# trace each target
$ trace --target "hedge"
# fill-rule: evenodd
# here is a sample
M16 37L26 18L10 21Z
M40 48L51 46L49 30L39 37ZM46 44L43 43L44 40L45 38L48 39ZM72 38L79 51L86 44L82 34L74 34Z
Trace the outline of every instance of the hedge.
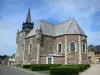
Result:
M70 66L74 67L75 66L79 68L79 72L81 72L85 70L91 66L88 64L74 64L72 65L64 65L66 66Z
M85 70L90 67L90 64L78 64L76 65L84 66L84 68Z
M79 70L78 67L73 67L69 66L71 67L67 66L63 66L65 67L62 66L60 67L51 67L50 70L50 75L78 75L79 74Z
M31 68L32 65L30 64L26 65L23 65L23 68Z
M69 66L74 67L78 67L79 68L79 72L81 72L85 70L84 66L78 65L64 65L67 67L71 67Z
M32 71L38 71L45 70L49 70L50 67L54 67L61 66L61 64L33 64L31 67Z

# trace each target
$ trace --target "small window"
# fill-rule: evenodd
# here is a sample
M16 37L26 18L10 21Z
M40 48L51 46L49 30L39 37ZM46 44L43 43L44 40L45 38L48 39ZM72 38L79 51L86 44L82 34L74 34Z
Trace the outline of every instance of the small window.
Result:
M49 56L48 60L48 64L52 64L52 60Z
M71 52L75 52L75 44L76 43L72 42L70 44L70 50Z
M32 45L30 43L30 55L32 52Z
M62 44L60 42L58 45L58 53L61 53L62 48Z
M32 54L32 43L31 45L30 43L29 48L28 54Z
M46 64L53 64L53 57L46 57Z
M83 43L83 52L85 52L85 47L86 49L85 43Z

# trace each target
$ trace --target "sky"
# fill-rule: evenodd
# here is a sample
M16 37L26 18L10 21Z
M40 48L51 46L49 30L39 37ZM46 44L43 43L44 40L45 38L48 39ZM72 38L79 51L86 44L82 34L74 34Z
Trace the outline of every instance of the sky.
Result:
M31 14L32 20L35 24L38 23L39 20L45 20L49 22L54 23L56 24L67 20L74 17L79 24L80 26L84 31L88 37L88 45L93 44L94 46L96 45L100 45L100 0L0 0L0 55L5 55L3 54L11 55L16 52L16 33L18 29L21 30L22 24L24 22L25 22L26 17L29 6L31 10Z

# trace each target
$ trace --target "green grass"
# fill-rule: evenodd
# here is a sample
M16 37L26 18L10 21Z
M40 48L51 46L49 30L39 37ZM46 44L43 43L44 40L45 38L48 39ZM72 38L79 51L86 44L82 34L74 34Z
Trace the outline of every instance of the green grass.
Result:
M48 70L43 70L41 71L34 71L36 72L44 74L49 74L50 71ZM31 68L23 68L22 66L16 65L16 67L21 68L32 71Z
M24 68L22 66L16 65L16 67L20 68Z
M34 71L36 72L44 74L49 74L50 71L48 70L43 70L41 71ZM31 68L22 68L24 69L32 71Z
M43 70L41 71L36 71L36 72L44 74L49 74L50 71L48 70Z
M32 71L31 68L22 68L24 69Z

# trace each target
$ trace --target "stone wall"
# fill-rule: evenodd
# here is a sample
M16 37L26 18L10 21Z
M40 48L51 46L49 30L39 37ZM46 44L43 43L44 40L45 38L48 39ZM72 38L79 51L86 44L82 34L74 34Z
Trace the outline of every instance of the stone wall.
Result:
M23 38L25 38L25 34L27 33L23 32L20 32L18 33L17 34L17 42L16 40L17 44L17 48L15 56L15 60L16 64L22 64L23 62L23 56L24 44L25 39Z
M45 55L54 53L53 49L54 43L54 38L47 36L43 36L43 45L41 46L40 53L41 55L45 54Z
M56 64L64 64L65 63L64 60L64 56L54 56L53 59L53 63Z
M25 39L25 46L24 57L24 61L27 61L27 63L36 64L37 54L37 45L35 36L32 36L32 37ZM32 52L33 53L28 53L29 49L29 45L31 44L32 46L31 50Z
M41 56L40 59L40 63L42 64L46 64L46 56Z
M79 53L79 51L83 50L82 49L81 44L82 46L83 39L82 41L83 37L83 36L78 35L65 35L61 36L57 37L52 37L44 35L42 41L42 45L40 47L40 52L39 57L40 61L41 64L45 64L46 62L46 57L48 54L56 54L63 55L63 57L54 57L54 63L57 64L55 63L60 63L64 64L65 62L65 57L64 59L65 53L65 46L67 47L67 59L68 63L76 63L76 64L78 63L80 58ZM25 49L24 56L24 60L33 64L35 64L37 60L37 46L36 37L34 36L31 37L26 39L25 42ZM70 51L70 42L72 42L73 40L76 44L76 52L72 53ZM81 58L82 63L85 63L87 59L87 50L86 53L82 54L81 52ZM57 45L58 43L62 43L62 51L61 53L57 53ZM29 44L32 44L32 54L28 54ZM66 43L67 41L66 46L65 43L65 36L66 36L66 41L67 39ZM80 40L81 42L79 46L79 42L79 36L80 36ZM88 38L84 37L86 40L86 46L87 44L87 39ZM45 55L45 57L40 57L40 56L44 55ZM80 45L80 49L79 47Z

